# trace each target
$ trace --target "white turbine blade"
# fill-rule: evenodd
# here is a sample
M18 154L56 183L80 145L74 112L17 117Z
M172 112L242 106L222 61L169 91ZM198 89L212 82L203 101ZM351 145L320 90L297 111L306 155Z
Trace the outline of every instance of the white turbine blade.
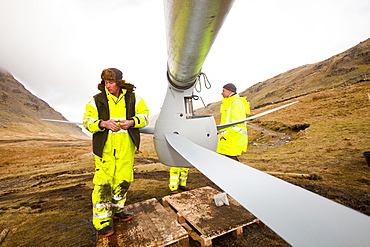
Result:
M139 129L140 133L149 134L154 134L154 126L147 126Z
M82 125L82 122L73 122L61 120L49 119L42 119L40 120L49 121L63 123L74 124L78 125Z
M290 244L294 246L370 246L370 217L361 213L294 185L209 150L197 145L180 135L167 133L165 135L168 142L174 149L190 163L236 200L249 211Z
M296 103L300 101L296 101L294 102L293 102L283 105L279 107L275 108L269 110L255 115L247 118L245 119L230 123L219 125L217 125L217 130L219 130L232 126L236 124L245 122L246 121L254 119L273 112L281 109Z
M148 127L144 127L139 129L140 133L150 134L154 134L154 127L152 126L146 126ZM47 119L42 119L40 120L49 121L63 123L73 124L82 125L84 125L80 122L73 122L61 120Z

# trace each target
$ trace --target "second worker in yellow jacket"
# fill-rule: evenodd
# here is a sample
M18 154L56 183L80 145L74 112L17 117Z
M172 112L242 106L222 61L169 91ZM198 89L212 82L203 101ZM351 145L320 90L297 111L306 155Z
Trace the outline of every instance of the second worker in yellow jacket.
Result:
M246 122L237 124L231 126L220 130L218 134L218 143L217 152L235 160L239 161L239 157L241 153L247 151L248 141L248 137L246 125ZM246 118L247 114L250 114L250 108L249 103L246 99L246 97L241 97L237 94L235 84L229 83L224 85L221 93L223 97L222 102L220 109L221 115L221 119L220 124L225 124L235 122Z

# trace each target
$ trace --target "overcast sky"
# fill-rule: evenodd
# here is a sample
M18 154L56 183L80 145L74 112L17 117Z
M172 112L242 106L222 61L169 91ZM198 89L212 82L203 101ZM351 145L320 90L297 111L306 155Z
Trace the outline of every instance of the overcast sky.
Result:
M82 121L85 104L98 92L97 87L102 69L113 67L119 68L127 81L137 86L136 93L144 99L149 107L152 115L159 114L167 88L166 71L167 52L163 0L0 0L0 67L8 71L29 90L71 121ZM241 92L255 84L291 69L307 64L319 62L350 48L370 37L370 0L267 0L263 1L249 0L236 0L203 65L203 69L212 85L211 89L205 90L198 94L206 104L220 100L222 86L232 81ZM203 106L200 102L195 102L195 109Z

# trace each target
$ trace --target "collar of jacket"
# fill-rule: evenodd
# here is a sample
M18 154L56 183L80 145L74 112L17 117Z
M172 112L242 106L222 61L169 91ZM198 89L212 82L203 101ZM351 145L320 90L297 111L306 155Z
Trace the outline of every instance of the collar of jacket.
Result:
M239 94L235 94L227 98L223 98L222 101L222 107L223 109L227 109L232 102L236 99L239 98Z
M120 88L120 93L117 98L115 95L111 94L107 88L105 88L105 93L107 97L107 99L112 99L115 103L116 101L116 103L124 98L127 91L126 89Z

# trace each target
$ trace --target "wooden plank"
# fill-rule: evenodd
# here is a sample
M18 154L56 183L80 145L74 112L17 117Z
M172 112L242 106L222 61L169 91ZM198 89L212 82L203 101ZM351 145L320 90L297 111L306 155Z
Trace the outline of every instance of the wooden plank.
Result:
M214 195L221 193L215 189L208 187L204 187L198 189L164 197L162 201L166 208L175 210L178 216L177 217L185 228L186 228L193 239L199 241L199 239L194 239L194 233L189 231L189 227L193 228L196 233L200 236L200 241L202 246L211 246L210 239L226 234L226 233L235 231L235 236L240 236L243 230L242 227L247 225L256 220L256 217L254 216L232 198L228 195L229 205L217 206L214 201ZM184 224L184 220L188 224L188 228Z
M5 230L4 228L0 235L0 245L1 243L5 238L9 231L10 230L6 228Z
M97 247L107 246L129 246L133 247L138 246L166 246L177 242L181 243L185 246L189 246L188 235L187 231L183 228L157 200L154 198L145 201L126 206L124 211L133 214L133 219L127 222L123 222L115 220L115 233L112 237L104 238L98 236Z

